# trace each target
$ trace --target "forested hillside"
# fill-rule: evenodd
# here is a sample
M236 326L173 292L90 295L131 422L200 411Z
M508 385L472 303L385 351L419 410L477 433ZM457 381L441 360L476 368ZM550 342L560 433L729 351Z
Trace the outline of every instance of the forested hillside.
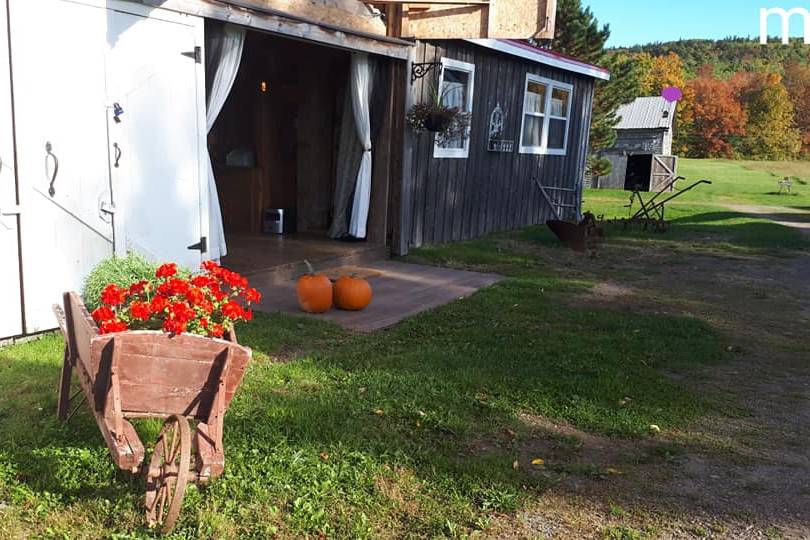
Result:
M675 150L682 155L697 157L734 157L783 160L807 157L810 152L810 48L798 39L789 45L774 43L764 46L757 41L738 38L730 38L722 41L688 40L609 50L608 55L631 63L636 81L636 96L657 95L664 86L676 86L683 89L684 95L677 117Z
M767 160L810 159L810 47L798 39L787 46L777 42L765 45L751 39L733 38L718 41L687 40L621 49L605 48L610 34L610 26L602 24L581 0L558 0L557 21L554 39L542 45L611 70L611 80L597 83L593 108L589 170L596 175L607 174L610 163L598 157L600 150L611 147L614 141L618 106L641 96L658 96L667 86L682 88L683 94L676 116L674 152L682 156L702 158L715 157Z
M804 63L810 61L810 48L799 39L794 40L787 46L775 42L764 47L757 41L746 38L733 37L718 41L692 39L672 42L656 43L628 48L609 49L615 53L629 53L634 54L645 53L656 57L676 53L682 60L688 77L696 77L701 67L707 64L713 66L715 73L721 77L728 77L740 71L749 71L776 70L782 72L785 65L792 63Z

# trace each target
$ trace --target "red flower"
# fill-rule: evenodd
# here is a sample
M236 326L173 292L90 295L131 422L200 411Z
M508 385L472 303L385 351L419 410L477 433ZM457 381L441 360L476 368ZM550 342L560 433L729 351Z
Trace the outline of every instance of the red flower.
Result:
M128 328L127 324L121 320L115 319L116 320L106 321L102 322L100 328L100 333L103 334L126 331Z
M173 334L180 334L186 331L187 327L187 323L179 321L175 319L167 319L163 325L163 331Z
M253 288L249 288L244 291L243 296L245 300L249 303L257 303L261 301L262 295L257 289Z
M210 330L209 333L211 336L221 338L224 334L225 330L222 324L214 324Z
M109 284L102 290L101 299L102 303L109 306L115 306L125 302L127 295L127 290L121 288L114 284Z
M206 313L210 315L214 310L214 306L212 302L211 301L207 299L202 299L204 300L199 303L199 307Z
M227 295L221 289L218 283L213 283L209 285L209 290L212 296L218 301L222 301Z
M201 268L210 274L216 276L220 275L223 269L215 262L211 260L207 260L201 264Z
M129 288L129 294L133 296L139 295L151 289L151 285L147 280L143 280L131 285Z
M169 307L169 318L174 319L183 323L188 323L196 314L194 310L185 302L174 302Z
M153 313L162 313L169 305L169 301L167 297L160 295L156 295L150 303L150 308Z
M184 295L188 292L190 286L188 282L184 280L176 278L172 278L162 283L158 286L158 293L165 296Z
M97 322L101 322L110 321L114 319L116 315L109 307L105 306L101 306L92 312L92 318Z
M209 322L207 318L201 318L199 322L199 326L202 328L208 328L209 324Z
M201 289L197 288L190 288L186 294L186 297L190 304L198 306L205 300L205 295Z
M243 310L242 318L246 321L251 321L253 318L253 311L250 309L247 309Z
M196 275L191 280L191 284L197 287L201 288L206 287L215 282L210 276L202 275Z
M243 288L248 286L248 280L237 273L222 268L222 278L224 282L233 288Z
M244 309L236 302L232 300L225 304L222 308L222 314L226 317L233 320L241 318L243 315Z
M177 265L174 263L168 263L164 264L157 268L156 273L156 278L168 278L173 276L177 274Z
M148 303L140 301L134 301L130 306L130 312L133 318L137 320L144 321L148 320L151 315L151 311L150 306Z

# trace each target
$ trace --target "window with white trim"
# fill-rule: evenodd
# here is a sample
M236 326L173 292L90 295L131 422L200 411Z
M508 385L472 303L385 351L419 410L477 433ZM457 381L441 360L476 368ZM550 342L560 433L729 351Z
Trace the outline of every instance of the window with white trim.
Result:
M524 100L519 153L533 154L566 155L572 93L573 89L572 85L542 78L532 74L527 73Z
M475 68L474 64L446 58L441 59L442 68L438 85L438 98L444 107L457 108L462 112L472 113ZM434 143L434 158L468 158L470 138L468 133L464 136L443 142L437 134Z

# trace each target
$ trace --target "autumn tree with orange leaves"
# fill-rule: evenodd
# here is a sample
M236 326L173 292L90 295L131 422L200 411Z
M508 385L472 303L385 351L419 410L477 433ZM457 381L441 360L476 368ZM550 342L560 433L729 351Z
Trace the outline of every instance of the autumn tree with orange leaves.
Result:
M768 72L740 72L731 77L730 84L735 92L737 100L745 111L747 116L746 133L738 146L739 151L747 157L756 159L777 160L796 159L801 149L801 133L795 126L795 108L780 74Z
M689 136L690 154L706 157L722 157L731 158L734 153L733 138L745 135L746 131L747 115L736 98L733 88L729 83L710 77L703 76L688 82L686 86L693 97L692 108L692 124Z
M785 71L784 84L795 106L795 122L796 128L800 130L802 142L802 154L806 156L810 156L810 65L795 63L787 64Z

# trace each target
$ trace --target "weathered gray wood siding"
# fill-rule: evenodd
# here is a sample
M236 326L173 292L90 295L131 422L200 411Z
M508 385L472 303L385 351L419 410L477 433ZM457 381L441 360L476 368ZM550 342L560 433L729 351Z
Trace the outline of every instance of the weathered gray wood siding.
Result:
M622 151L628 154L642 154L647 153L661 155L670 155L672 142L671 135L671 131L663 128L656 129L625 129L617 130L617 138L612 151ZM667 150L667 142L669 147Z
M513 229L543 222L554 215L533 180L538 179L545 186L577 188L583 180L586 162L594 82L588 77L535 63L469 43L455 40L419 42L416 49L416 62L436 62L445 57L476 64L469 157L465 159L433 157L434 141L432 133L412 137L413 147L411 214L409 218L410 246L418 246L473 238L492 232ZM519 147L526 73L572 84L573 90L567 154L563 156L520 154ZM514 140L514 150L509 153L488 152L487 148L490 114L499 102L504 112L504 138ZM431 100L432 89L439 81L435 70L413 84L414 102ZM582 198L574 193L551 192L556 197L563 197L567 204L579 204Z

